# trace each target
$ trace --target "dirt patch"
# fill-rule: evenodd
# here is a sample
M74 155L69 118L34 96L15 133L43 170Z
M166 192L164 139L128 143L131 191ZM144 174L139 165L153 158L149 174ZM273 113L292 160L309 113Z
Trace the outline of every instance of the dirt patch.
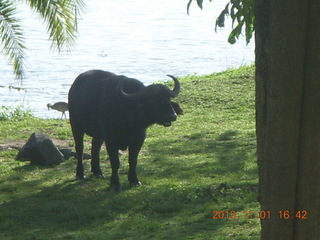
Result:
M0 150L17 149L17 150L21 148L26 142L25 140L11 140L13 141L8 141L2 144L0 144Z
M13 140L0 144L0 150L5 150L16 149L18 150L22 148L23 146L27 141L25 140ZM68 142L65 140L55 139L51 139L55 145L59 148L69 148Z

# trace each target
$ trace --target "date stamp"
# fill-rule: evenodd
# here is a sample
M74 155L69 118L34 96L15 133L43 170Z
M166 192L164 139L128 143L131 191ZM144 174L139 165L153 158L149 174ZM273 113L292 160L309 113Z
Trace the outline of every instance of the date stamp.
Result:
M271 213L271 211L264 211L262 210L258 212L250 211L233 211L235 210L227 211L220 210L216 210L212 211L212 215L213 214L211 218L214 219L232 219L230 220L237 219L261 219L259 220L270 219L276 217L280 219L300 219L304 220L308 219L308 212L305 210L301 210L293 212L288 210L279 211L274 213Z

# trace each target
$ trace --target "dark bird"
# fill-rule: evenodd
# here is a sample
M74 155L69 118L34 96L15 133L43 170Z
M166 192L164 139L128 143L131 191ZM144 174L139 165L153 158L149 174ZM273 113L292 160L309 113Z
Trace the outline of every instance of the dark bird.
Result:
M65 111L68 111L68 104L65 102L56 102L58 103L54 103L53 105L49 103L47 105L49 111L51 109L49 108L62 112L61 119L62 119L64 115L66 119L66 116Z

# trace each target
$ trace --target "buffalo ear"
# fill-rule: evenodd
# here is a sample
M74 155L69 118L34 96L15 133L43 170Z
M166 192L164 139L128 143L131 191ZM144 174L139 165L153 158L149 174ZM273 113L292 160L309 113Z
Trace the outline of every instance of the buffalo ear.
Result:
M170 102L173 108L178 115L182 115L183 113L183 111L178 103L172 102Z

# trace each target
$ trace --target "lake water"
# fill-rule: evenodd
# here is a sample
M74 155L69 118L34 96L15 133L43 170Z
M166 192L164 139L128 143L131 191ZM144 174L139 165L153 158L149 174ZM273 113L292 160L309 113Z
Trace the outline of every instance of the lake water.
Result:
M27 71L22 86L24 90L18 91L8 89L10 85L19 86L12 74L12 70L4 57L0 56L1 71L0 82L0 106L14 107L21 104L32 110L35 116L43 118L60 118L60 113L52 110L48 112L46 104L60 101L66 101L69 89L73 81L80 73L92 69L102 69L139 79L147 85L155 81L168 79L167 74L179 76L208 74L253 63L254 59L254 45L253 40L247 47L244 38L231 46L227 41L231 28L231 24L215 33L214 28L215 20L225 6L226 0L221 1L205 2L202 12L194 2L190 9L190 16L186 12L187 0L121 0L92 0L87 2L86 13L82 14L79 24L79 32L78 39L71 52L56 53L51 50L46 27L36 14L26 10L23 5L18 16L22 18L22 23L26 38L27 52Z

